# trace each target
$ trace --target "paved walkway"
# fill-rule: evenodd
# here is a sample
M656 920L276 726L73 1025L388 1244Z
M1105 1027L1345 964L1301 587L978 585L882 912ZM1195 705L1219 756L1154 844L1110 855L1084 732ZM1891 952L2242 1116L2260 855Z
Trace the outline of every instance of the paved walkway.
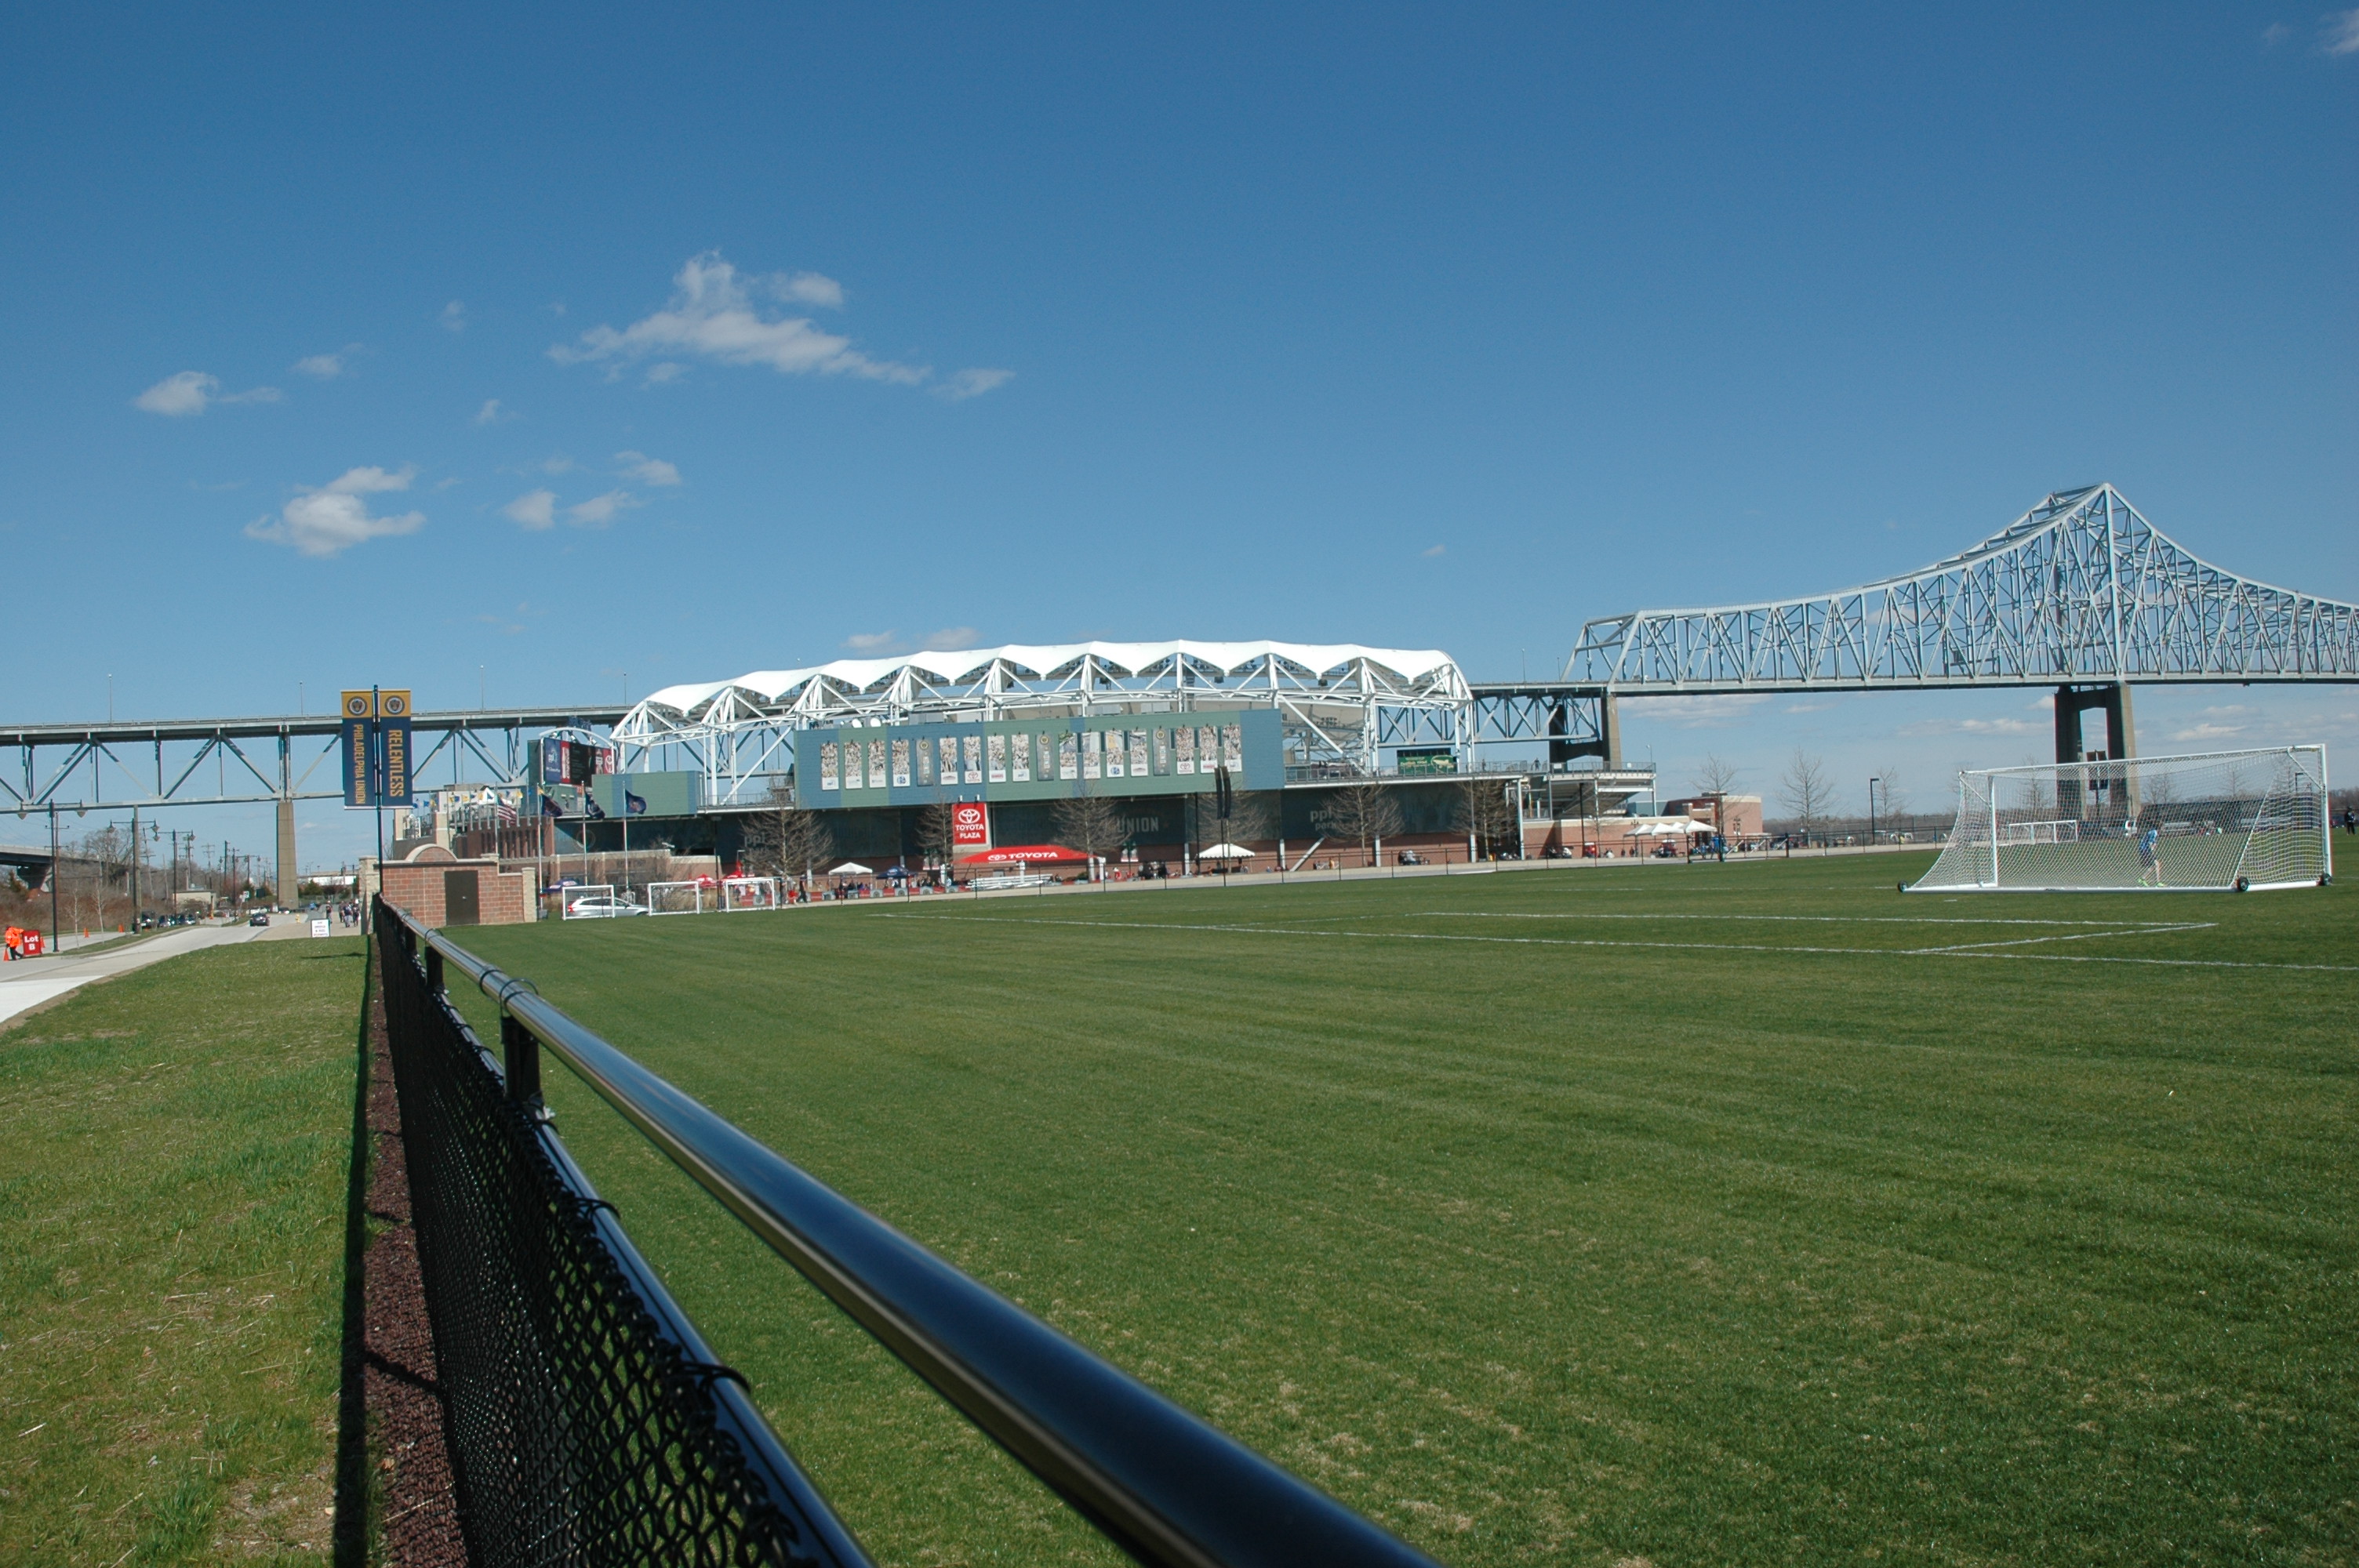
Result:
M0 1021L5 1021L85 984L144 967L183 953L279 935L279 925L299 925L291 917L283 916L269 931L242 924L197 925L175 929L121 947L82 956L68 953L0 964Z

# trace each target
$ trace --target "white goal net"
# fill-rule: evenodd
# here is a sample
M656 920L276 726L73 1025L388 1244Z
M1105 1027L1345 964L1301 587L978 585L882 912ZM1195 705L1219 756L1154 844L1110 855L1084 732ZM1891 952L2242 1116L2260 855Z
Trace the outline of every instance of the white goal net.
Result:
M651 914L697 914L718 907L716 892L706 882L691 881L653 882L648 886L647 903Z
M741 876L724 878L721 884L721 908L731 912L776 909L779 906L779 883L776 878Z
M2326 754L2320 745L2027 766L1961 773L1958 817L1935 864L1910 891L2255 890L2319 884L2332 874Z

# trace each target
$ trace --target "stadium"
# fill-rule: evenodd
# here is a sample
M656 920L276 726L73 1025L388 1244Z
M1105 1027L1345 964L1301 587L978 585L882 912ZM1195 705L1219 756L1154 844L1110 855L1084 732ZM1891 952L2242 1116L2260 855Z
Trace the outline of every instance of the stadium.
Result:
M982 805L984 830L959 841L960 856L1060 839L1059 802L1102 799L1119 815L1113 847L1123 860L1191 871L1204 849L1223 849L1223 870L1268 870L1312 860L1365 865L1381 855L1467 859L1472 831L1493 851L1541 856L1580 844L1629 853L1635 811L1653 798L1653 773L1624 767L1608 745L1488 737L1476 692L1447 653L1347 644L1176 641L1011 646L830 664L668 687L639 702L614 728L600 765L614 778L573 787L544 774L535 802L591 848L621 849L631 795L649 803L628 830L733 860L739 847L727 814L790 801L824 816L835 851L858 860L921 867L939 851L926 841L923 813L929 805ZM1470 810L1470 784L1486 797Z

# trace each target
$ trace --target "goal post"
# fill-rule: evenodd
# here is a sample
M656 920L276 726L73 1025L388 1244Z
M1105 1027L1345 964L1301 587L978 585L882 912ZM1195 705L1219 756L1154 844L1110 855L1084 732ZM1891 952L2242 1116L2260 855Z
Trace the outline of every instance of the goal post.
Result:
M753 910L772 910L779 907L779 883L777 878L751 876L735 876L723 879L720 888L720 908L725 912L740 912Z
M1908 891L2253 891L2322 884L2332 877L2332 843L2325 748L2307 745L2181 755L2026 765L1961 773L1957 817L1936 862Z
M571 884L561 886L560 908L562 919L598 918L610 915L614 899L614 884Z
M711 891L704 883L694 881L650 882L647 889L647 903L650 914L701 914L711 906Z

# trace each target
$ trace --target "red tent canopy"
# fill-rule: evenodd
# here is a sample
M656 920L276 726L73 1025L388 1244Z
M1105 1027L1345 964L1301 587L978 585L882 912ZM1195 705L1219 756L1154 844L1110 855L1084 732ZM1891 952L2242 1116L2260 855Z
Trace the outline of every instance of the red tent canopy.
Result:
M1090 858L1082 852L1054 844L995 848L969 858L962 863L983 865L1083 863Z

